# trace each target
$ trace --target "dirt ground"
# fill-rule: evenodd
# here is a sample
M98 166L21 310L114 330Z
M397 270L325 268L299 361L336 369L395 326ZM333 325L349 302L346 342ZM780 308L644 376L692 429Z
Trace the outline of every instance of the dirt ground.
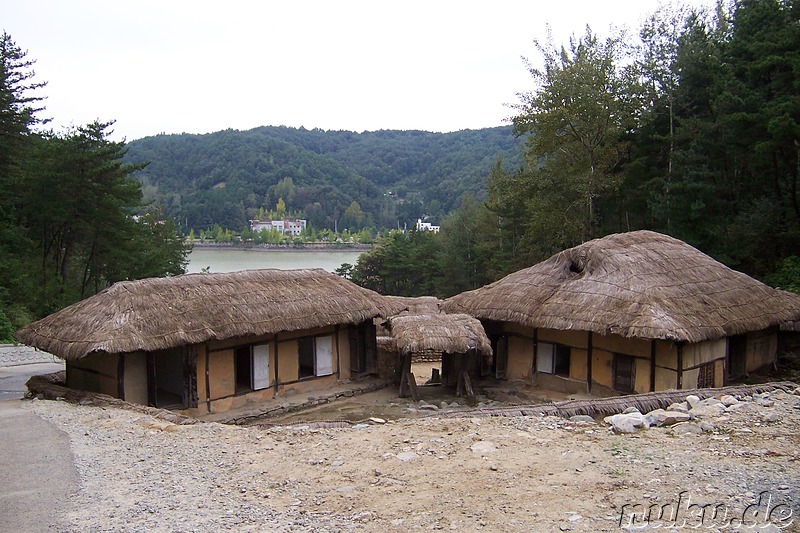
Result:
M304 424L268 427L237 427L213 423L179 426L128 411L45 401L28 402L26 407L69 434L81 487L63 521L63 530L187 531L196 530L406 531L410 530L497 531L617 531L621 527L675 529L698 527L711 531L800 531L800 397L780 391L742 399L742 407L707 417L705 433L685 432L679 428L655 428L628 435L613 435L604 424L538 416L486 417L477 410L455 419L446 414L458 411L438 387L422 387L429 409L397 397L388 389L355 397L317 411L303 411ZM313 419L351 419L344 427L317 427ZM717 509L714 517L700 517L700 509ZM369 416L386 420L357 423Z

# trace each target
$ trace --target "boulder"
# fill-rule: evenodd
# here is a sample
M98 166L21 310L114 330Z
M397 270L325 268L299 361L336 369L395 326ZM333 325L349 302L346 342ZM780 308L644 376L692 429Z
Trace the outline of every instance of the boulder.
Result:
M650 426L670 426L682 422L688 421L691 417L688 413L679 411L669 411L662 409L657 409L650 412L645 416Z
M632 406L627 408L621 413L623 414L640 413L640 411L638 409L638 408Z
M691 410L692 407L693 408L701 401L699 397L695 395L688 395L686 398L686 402Z
M604 418L604 422L610 425L612 430L616 433L634 433L642 429L648 429L649 425L647 419L639 412L630 412L632 413L612 415Z
M696 406L689 410L689 414L695 417L708 418L716 417L722 415L725 411L725 406L720 403L713 403L699 404L699 402Z
M679 403L674 403L669 406L668 405L667 411L676 411L687 412L689 411L689 407L687 403L685 402L681 402Z
M569 418L570 421L580 423L588 423L592 424L596 423L595 419L593 417L586 415L574 415Z
M703 433L703 429L701 428L699 424L692 422L682 422L675 425L671 428L674 433L682 435L691 435L693 434L698 435Z
M737 399L731 395L724 395L720 397L720 401L724 406L729 407L738 403L740 402Z

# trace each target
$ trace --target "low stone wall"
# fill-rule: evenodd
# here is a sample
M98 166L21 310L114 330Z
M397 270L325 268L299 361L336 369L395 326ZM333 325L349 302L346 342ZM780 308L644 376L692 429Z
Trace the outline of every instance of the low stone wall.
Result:
M24 345L4 344L0 344L0 367L5 367L29 364L61 362L62 360L49 353Z
M442 362L442 354L440 351L428 350L418 352L414 352L412 355L412 363L423 363Z

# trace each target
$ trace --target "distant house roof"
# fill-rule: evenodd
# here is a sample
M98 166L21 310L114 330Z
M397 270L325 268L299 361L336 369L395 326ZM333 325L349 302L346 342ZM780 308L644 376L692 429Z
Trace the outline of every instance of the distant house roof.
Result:
M215 340L261 335L340 324L356 324L378 316L387 316L403 308L374 292L320 269L300 270L259 270L214 274L195 274L122 282L21 329L16 334L17 340L66 359L78 359L93 352L126 353L137 351L152 351Z
M490 285L452 297L442 305L445 312L466 313L481 319L519 323L530 327L590 331L602 334L617 334L627 337L695 342L764 329L800 319L800 300L794 295L774 289L744 274L729 268L684 242L649 230L607 236L561 252L536 265L511 274Z

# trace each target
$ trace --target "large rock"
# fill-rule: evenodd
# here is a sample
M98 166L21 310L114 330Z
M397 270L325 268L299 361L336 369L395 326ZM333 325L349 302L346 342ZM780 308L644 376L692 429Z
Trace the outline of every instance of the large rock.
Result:
M699 424L692 422L682 422L675 425L671 428L674 433L684 435L692 435L690 434L698 435L703 433L704 431Z
M685 402L681 402L679 403L674 403L669 406L668 405L667 411L676 411L687 412L689 411L689 407L687 403Z
M594 418L590 416L586 415L574 415L569 418L570 421L578 423L584 423L595 424L596 422Z
M678 423L688 421L692 417L688 413L679 411L669 411L662 409L657 409L650 412L645 416L650 426L671 426Z
M642 429L649 429L649 424L646 418L639 411L624 414L618 414L610 416L604 418L604 422L610 425L612 430L616 433L634 433Z
M740 402L733 396L731 395L724 395L719 398L721 402L724 406L729 407L738 403Z
M695 395L688 395L685 400L688 405L690 409L693 408L701 401L699 397Z
M703 402L699 403L696 406L689 410L689 414L695 417L704 418L711 418L720 416L725 412L726 408L721 402L717 401L717 403L707 403Z

